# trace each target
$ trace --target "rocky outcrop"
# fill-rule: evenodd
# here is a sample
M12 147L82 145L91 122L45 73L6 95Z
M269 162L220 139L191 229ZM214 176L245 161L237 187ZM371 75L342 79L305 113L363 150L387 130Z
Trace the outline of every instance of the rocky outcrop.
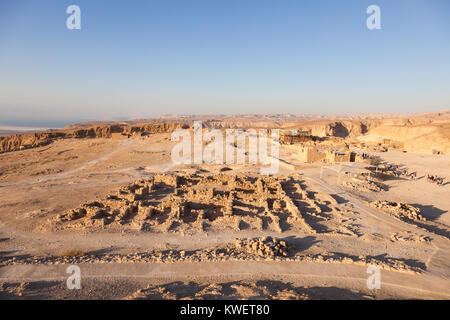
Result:
M85 138L111 138L114 133L121 134L126 136L150 134L171 132L179 128L188 127L186 124L176 123L146 123L148 124L124 125L112 124L95 126L87 128L52 130L26 134L20 134L4 137L0 137L0 153L16 151L44 146L49 144L58 139Z

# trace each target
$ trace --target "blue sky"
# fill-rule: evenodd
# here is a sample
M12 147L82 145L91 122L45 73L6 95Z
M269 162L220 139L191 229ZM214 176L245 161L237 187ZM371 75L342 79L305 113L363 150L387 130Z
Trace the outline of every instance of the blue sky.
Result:
M0 124L43 125L89 120L104 120L154 117L163 114L323 113L393 112L420 112L450 109L450 0L374 0L316 1L286 0L221 0L95 1L73 0L34 1L0 0ZM81 7L81 30L67 30L66 25L66 9L71 3ZM371 3L381 7L381 30L368 30L366 26L366 9Z

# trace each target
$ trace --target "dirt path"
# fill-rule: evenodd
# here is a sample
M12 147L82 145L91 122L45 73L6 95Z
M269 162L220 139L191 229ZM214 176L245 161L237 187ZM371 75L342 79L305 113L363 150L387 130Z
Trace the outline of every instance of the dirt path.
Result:
M327 190L331 193L334 193L350 201L361 213L366 214L376 219L381 223L389 225L400 231L409 230L414 231L417 227L402 221L397 220L387 215L369 207L367 205L344 190L337 186L327 184L318 178L313 176L305 176L305 178L318 184L323 188ZM440 275L446 278L450 278L450 267L447 256L450 251L450 241L446 238L437 234L428 231L421 228L421 231L434 238L432 244L435 249L433 254L426 260L427 272ZM447 283L450 287L450 282Z
M88 162L76 168L71 170L49 175L45 177L39 178L26 179L13 182L7 183L2 184L2 187L15 186L20 185L20 186L37 184L45 182L59 179L63 179L72 177L73 175L91 167L101 162L107 161L109 159L114 155L124 151L126 149L131 147L136 144L137 141L133 139L127 140L122 140L120 147L96 159L88 161Z
M322 264L302 262L231 262L209 263L136 264L91 264L79 265L82 279L105 281L113 279L131 279L143 281L149 283L157 281L198 281L203 278L209 281L222 281L226 279L250 279L254 278L275 279L283 279L283 281L290 281L294 280L308 286L320 284L326 284L371 293L366 284L368 276L365 267L340 264ZM442 299L450 299L450 293L447 283L436 283L436 279L429 277L423 277L422 281L418 281L414 275L382 270L382 289L378 292L388 296L395 296L400 290L404 296L415 297L424 297ZM68 265L49 266L37 265L27 266L7 266L0 269L0 281L32 282L37 281L58 281L65 282L69 275L66 272Z

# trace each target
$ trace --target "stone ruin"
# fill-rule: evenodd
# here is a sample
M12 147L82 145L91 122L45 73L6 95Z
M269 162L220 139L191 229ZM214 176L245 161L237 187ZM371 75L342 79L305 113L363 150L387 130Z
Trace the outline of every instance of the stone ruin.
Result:
M346 187L357 191L368 192L368 191L375 192L379 192L384 190L381 184L374 181L369 180L365 179L366 180L358 179L354 179L350 180L344 180L342 184Z
M331 147L302 146L298 151L298 159L303 162L308 163L320 162L325 163L348 162L355 162L356 153L349 150L344 150L338 151Z
M410 205L404 203L385 201L378 200L370 203L370 206L376 208L380 209L388 213L401 220L424 221L427 219L420 214L420 209Z
M280 241L275 238L269 236L264 238L252 239L236 239L234 242L234 246L236 250L255 255L263 257L274 257L278 256L285 257L289 256L289 253L287 245L285 241Z
M343 224L336 209L337 202L331 196L310 192L301 180L297 180L293 177L273 176L256 176L238 175L229 172L212 175L204 173L157 174L149 179L136 181L107 196L104 200L98 200L86 203L51 220L57 230L62 229L107 228L120 230L127 229L154 232L172 232L191 233L229 229L236 231L245 229L254 230L272 230L280 233L289 229L305 231L309 233L324 232L334 232L353 235L352 227Z
M280 144L286 144L290 145L297 144L303 144L309 142L320 142L326 140L326 138L322 138L317 136L313 136L309 134L299 134L295 135L291 134L286 134L282 133L279 140Z

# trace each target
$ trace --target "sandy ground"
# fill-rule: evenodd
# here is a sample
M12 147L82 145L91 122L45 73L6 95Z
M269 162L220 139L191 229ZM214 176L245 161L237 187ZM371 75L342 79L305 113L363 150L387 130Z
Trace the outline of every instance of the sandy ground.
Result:
M220 175L221 166L173 166L169 155L173 146L168 134L156 134L144 139L94 139L57 141L48 146L0 155L0 298L5 299L127 299L356 299L450 298L449 183L439 186L429 183L422 177L428 173L450 177L450 157L396 152L378 154L387 161L408 167L418 173L419 180L394 179L386 181L389 190L378 192L361 192L348 189L337 183L337 176L330 170L323 171L320 165L295 163L295 156L290 149L282 149L280 156L284 163L296 164L295 170L290 166L280 166L279 178L293 176L292 185L304 190L304 206L298 201L305 224L292 224L280 231L269 227L256 228L252 224L239 230L206 228L198 232L186 233L177 229L164 232L147 232L124 228L120 231L106 227L73 229L55 227L54 218L86 203L102 199L138 179L148 179L159 173L202 171L207 175ZM290 252L288 257L275 257L268 259L250 254L238 256L209 255L212 251L218 252L233 243L234 238L256 238L270 235L286 241ZM422 225L399 220L368 205L373 200L401 201L419 206L427 221ZM67 267L74 264L81 268L82 290L69 290L66 285ZM381 289L369 289L367 269L373 263L381 268ZM259 172L255 166L230 166L230 174L245 174ZM72 257L64 252L79 250L86 258ZM180 259L181 251L190 252L196 259ZM312 207L320 208L313 216Z

